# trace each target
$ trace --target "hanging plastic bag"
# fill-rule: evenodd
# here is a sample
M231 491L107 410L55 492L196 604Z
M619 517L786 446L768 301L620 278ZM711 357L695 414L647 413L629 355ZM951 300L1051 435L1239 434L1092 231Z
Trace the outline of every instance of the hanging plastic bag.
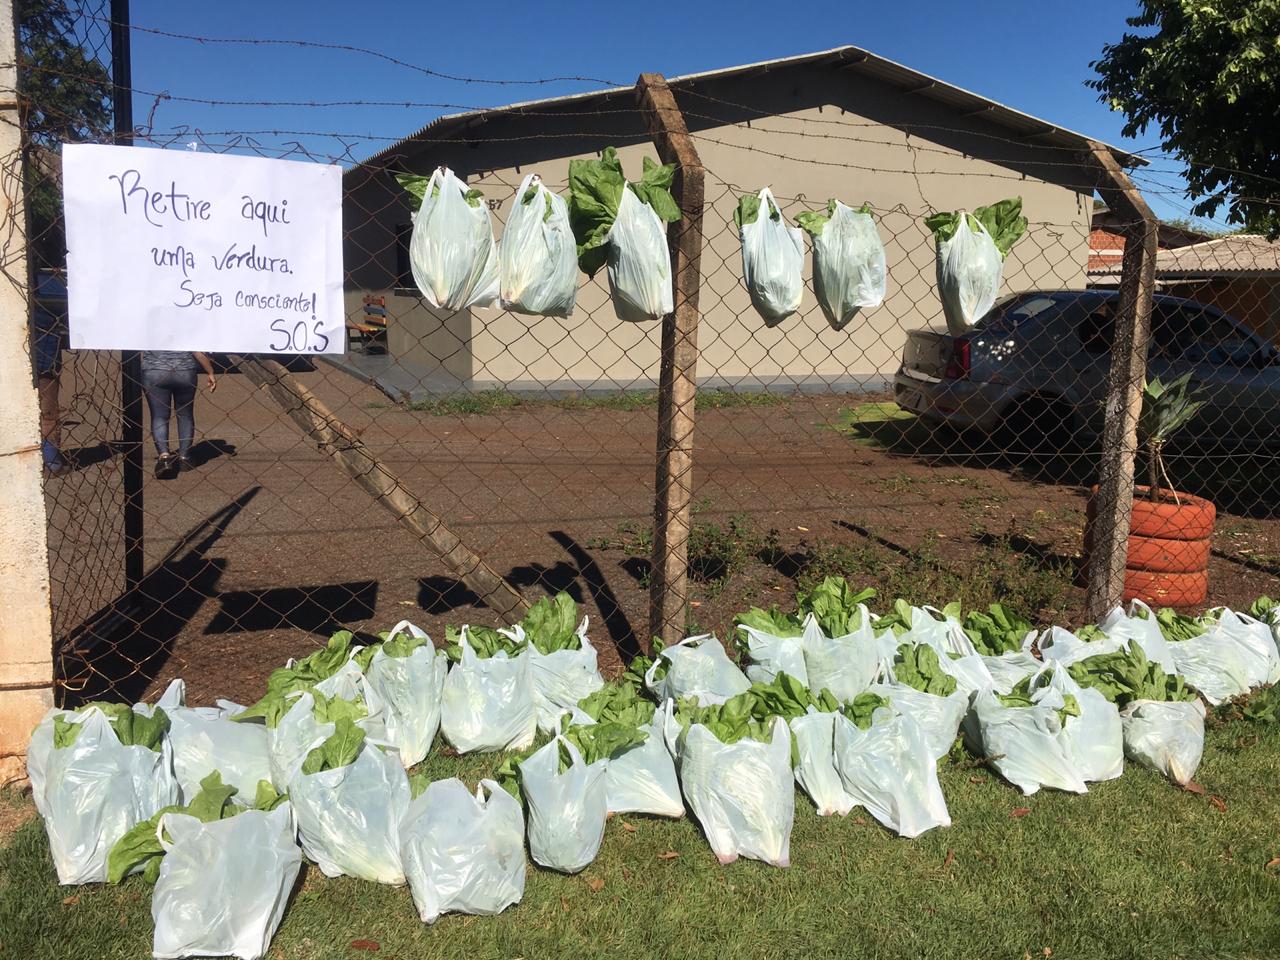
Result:
M536 734L537 716L528 648L510 658L505 650L483 659L472 649L468 627L463 627L459 640L461 659L448 673L443 688L441 706L441 732L460 754L475 751L521 750L531 745Z
M167 715L140 704L134 707L108 704L88 706L77 712L51 710L37 727L29 749L29 772L35 804L44 821L51 854L61 885L106 881L109 850L131 827L178 801L178 785L172 771L172 750L165 734ZM147 719L136 726L137 736L130 736L129 712ZM114 727L104 709L119 710ZM128 743L122 741L115 727L125 731Z
M703 634L685 639L669 647L662 648L645 674L645 685L660 702L669 699L677 701L686 697L692 697L704 704L719 704L750 687L750 681L730 659L719 641L712 634Z
M402 764L407 768L425 759L440 725L442 691L448 670L448 655L434 647L427 634L407 621L401 621L393 627L387 638L372 655L364 678L368 688L374 692L383 705L385 739L397 748Z
M939 213L926 218L925 224L933 233L936 244L936 267L937 283L948 331L953 336L965 335L992 308L999 294L1004 260L1012 246L1025 230L1029 222L1021 214L1021 197L1004 200L990 206L976 208L971 215L962 210L952 213Z
M722 742L704 725L696 722L680 735L680 779L685 796L720 864L729 864L743 855L779 867L789 867L789 844L794 818L795 791L790 760L790 735L786 724L775 717L768 742L745 738L729 745Z
M154 923L153 956L165 960L197 956L233 956L248 960L264 957L282 916L301 864L291 809L287 802L270 812L249 810L223 820L206 823L186 814L168 813L162 817L156 834L165 852L152 897L151 911Z
M577 252L565 200L548 189L537 175L528 175L522 181L507 219L499 247L500 305L504 309L523 314L567 318L572 314L577 290Z
M844 714L837 715L834 722L834 746L836 766L845 790L856 804L864 807L878 822L902 836L913 838L935 827L950 826L951 821L937 776L936 760L921 730L910 718L890 705L876 708L870 717L870 724L865 730Z
M289 796L296 815L302 848L329 878L344 875L397 886L405 881L400 855L399 827L411 800L407 776L394 749L383 750L348 719L337 720L333 735L315 743L289 785Z
M815 295L831 327L836 330L842 330L861 309L879 306L884 300L887 283L885 251L868 204L855 210L834 199L828 201L826 210L801 213L796 221L812 238L814 257L813 271Z
M546 734L557 730L560 715L570 710L581 700L603 687L604 681L598 669L597 654L586 634L589 621L585 615L579 621L577 604L563 591L554 598L542 598L534 605L521 623L513 628L527 645L539 729Z
M1125 752L1130 759L1165 776L1175 784L1185 785L1193 779L1203 754L1205 708L1202 702L1134 700L1120 710Z
M191 708L185 706L185 683L177 678L168 687L157 703L167 714L170 724L167 737L172 749L174 774L178 784L180 803L187 804L199 792L201 780L217 769L227 784L235 786L241 796L253 796L259 781L272 779L266 728L260 724L236 722L229 718L240 710L234 704L229 710L219 707Z
M786 224L769 188L764 188L758 194L742 196L735 212L735 220L740 232L744 278L752 304L768 327L773 327L800 308L804 287L802 273L804 258L803 231Z
M577 245L579 267L590 277L607 263L610 290L617 317L625 321L657 320L674 311L670 254L663 222L679 221L681 214L670 192L675 165L658 165L645 156L641 181L626 182L615 148L607 146L599 160L571 160L569 167L569 214Z
M587 764L578 748L564 736L558 736L519 764L521 789L528 805L528 831L530 855L540 865L569 874L580 872L595 859L602 841L608 812L605 778L606 760ZM562 771L562 750L569 761Z
M430 782L425 791L411 801L401 828L401 857L415 905L423 922L432 923L442 914L450 912L494 916L522 899L527 874L524 847L525 824L520 804L493 780L482 779L473 796L458 778Z
M489 306L499 295L498 256L488 208L479 190L469 189L447 167L436 168L429 179L404 175L396 179L421 203L415 215L410 243L410 265L415 282L424 298L432 307L449 312L459 312L474 306Z
M820 711L811 706L805 715L791 719L788 723L794 742L794 774L796 781L814 803L819 816L846 815L857 802L844 788L835 764L834 732L837 713Z
M875 633L872 619L864 605L859 604L860 624L854 631L844 636L830 637L815 626L811 627L807 620L803 642L803 652L808 685L812 691L828 690L841 702L849 701L869 688L880 672L882 661L882 652Z
M993 767L1007 780L1027 795L1034 794L1043 786L1075 793L1086 793L1087 789L1061 735L1063 723L1060 713L1064 706L1063 698L1055 691L1035 690L1037 701L1032 706L1005 706L994 691L987 689L974 695L969 712L962 725L968 746L977 756L990 757Z

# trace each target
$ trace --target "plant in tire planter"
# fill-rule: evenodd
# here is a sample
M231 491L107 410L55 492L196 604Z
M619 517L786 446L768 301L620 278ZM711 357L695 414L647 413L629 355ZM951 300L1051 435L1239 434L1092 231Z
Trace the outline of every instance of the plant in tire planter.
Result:
M1136 485L1129 534L1123 594L1124 600L1139 599L1149 604L1170 607L1188 607L1203 603L1207 593L1207 569L1216 508L1209 500L1173 490L1162 456L1164 444L1204 406L1189 388L1190 373L1165 384L1157 378L1145 385L1142 408L1137 427L1138 443L1147 452L1148 486ZM1091 553L1095 500L1092 495L1088 505L1085 542L1086 558Z

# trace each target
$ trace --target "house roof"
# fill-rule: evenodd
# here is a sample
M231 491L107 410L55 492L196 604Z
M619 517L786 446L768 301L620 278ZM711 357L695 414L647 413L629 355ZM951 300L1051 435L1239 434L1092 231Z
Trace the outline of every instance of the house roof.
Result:
M1084 149L1091 137L1027 114L855 46L847 45L828 50L668 78L668 84L678 92L681 87L690 87L703 80L752 75L801 66L825 65L837 70L848 70L880 81L912 94L936 101L967 117L979 117L1010 132L1026 143ZM613 87L599 90L443 116L431 121L416 132L368 158L365 165L376 165L417 141L430 142L449 138L451 134L502 115L567 104L600 106L609 100L633 95L634 87ZM1146 165L1147 160L1107 144L1122 166Z
M1156 275L1162 278L1195 278L1213 276L1250 276L1265 275L1280 276L1280 241L1270 243L1265 236L1255 234L1236 234L1182 247L1159 250L1156 259Z

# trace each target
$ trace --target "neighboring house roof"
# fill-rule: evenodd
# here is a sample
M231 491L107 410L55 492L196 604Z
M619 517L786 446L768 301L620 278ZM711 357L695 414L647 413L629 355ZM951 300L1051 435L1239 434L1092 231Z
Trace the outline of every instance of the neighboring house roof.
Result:
M1217 277L1235 277L1280 276L1280 241L1270 243L1264 236L1255 234L1235 234L1180 247L1160 249L1156 258L1156 278L1163 280L1203 279ZM1103 240L1095 241L1094 235L1111 236L1096 230L1090 238L1089 276L1105 282L1115 282L1121 271L1122 241L1117 255L1113 247L1104 253Z
M1280 241L1270 243L1265 236L1254 234L1236 234L1174 249L1159 250L1156 260L1156 275L1161 278L1176 279L1188 279L1221 276L1280 276Z
M776 71L795 67L828 65L833 69L848 70L873 78L907 92L939 102L968 117L979 117L997 126L1007 129L1025 142L1084 149L1092 138L1022 112L854 46L842 46L829 50L668 78L668 84L677 91L706 80ZM566 104L603 106L608 100L634 97L634 87L612 88L444 116L432 121L410 136L375 154L363 163L371 166L400 153L416 141L432 142L506 113L523 113L534 107L546 107ZM1145 159L1108 145L1122 165L1130 167L1147 164Z

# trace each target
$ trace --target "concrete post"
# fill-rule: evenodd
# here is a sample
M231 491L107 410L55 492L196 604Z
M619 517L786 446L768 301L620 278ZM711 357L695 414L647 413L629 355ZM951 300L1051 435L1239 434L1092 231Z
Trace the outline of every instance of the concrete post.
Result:
M26 240L26 216L23 193L22 132L17 90L16 41L13 3L0 3L0 217L0 393L0 535L0 785L25 778L25 754L32 729L53 703L52 688L53 672L50 591L38 402L31 361L28 314L29 273Z

